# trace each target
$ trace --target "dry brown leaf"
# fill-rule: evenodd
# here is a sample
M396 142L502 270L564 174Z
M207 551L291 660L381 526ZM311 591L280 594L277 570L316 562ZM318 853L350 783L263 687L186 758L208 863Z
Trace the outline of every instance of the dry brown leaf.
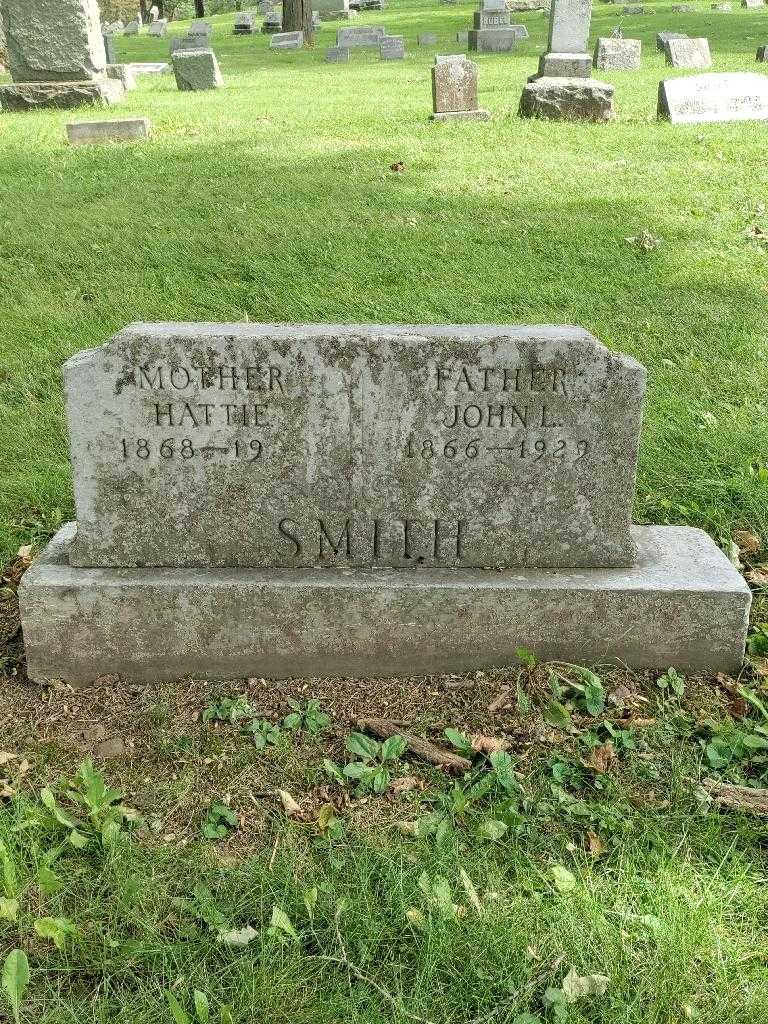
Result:
M13 753L2 751L0 751L0 766L2 766L17 758L17 755Z
M762 549L762 541L759 536L749 531L736 531L733 536L733 540L738 546L742 554L749 555L755 554Z
M17 557L23 561L29 562L32 559L33 545L25 545L19 548L17 553Z
M591 830L587 832L587 849L590 854L596 858L601 856L606 852L606 847L603 841L595 832Z
M277 792L287 816L290 817L299 817L303 815L302 808L287 791L278 789Z
M746 575L747 580L755 586L768 588L768 567L759 566L748 571Z
M754 673L761 678L768 678L768 658L759 657L757 658L752 658L751 663Z
M420 787L420 780L413 776L407 776L394 779L391 783L390 790L396 794L411 791Z
M590 768L599 773L605 773L616 756L613 744L610 741L596 747L590 752L590 756L582 762L584 766Z
M400 173L405 171L405 165L403 161L397 161L390 165L390 170L396 173Z
M510 742L502 738L494 737L481 734L473 734L470 738L470 742L473 750L480 753L489 754L509 750L510 746Z

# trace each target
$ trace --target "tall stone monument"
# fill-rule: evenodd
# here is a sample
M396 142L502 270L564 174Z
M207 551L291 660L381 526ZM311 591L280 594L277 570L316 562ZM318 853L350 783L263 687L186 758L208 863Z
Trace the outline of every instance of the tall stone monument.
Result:
M120 82L107 77L105 48L101 30L99 9L96 0L0 0L0 14L6 30L10 72L14 84L0 87L0 107L5 110L17 110L45 106L68 108L85 103L112 103L122 98L124 90Z
M468 31L468 47L471 52L505 52L513 49L517 36L516 30L511 26L511 16L506 6L506 0L481 0L479 10L474 12L473 21L473 28Z
M530 78L523 91L519 111L520 115L558 120L575 120L606 121L612 119L614 87L608 83L591 80L592 58L589 52L589 34L591 18L591 0L551 0L548 51L540 57L538 74Z
M106 675L135 680L213 677L413 673L480 669L514 663L522 645L544 658L588 664L610 660L638 667L736 672L743 654L751 595L744 581L706 534L686 527L632 527L631 514L646 374L639 362L609 350L577 327L134 324L100 348L75 355L64 369L77 521L64 527L24 576L19 593L30 677L84 684Z

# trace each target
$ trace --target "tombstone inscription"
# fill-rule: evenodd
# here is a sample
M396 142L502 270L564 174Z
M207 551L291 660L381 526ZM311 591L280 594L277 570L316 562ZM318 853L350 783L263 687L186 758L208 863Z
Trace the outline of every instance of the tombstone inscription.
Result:
M768 119L768 75L751 72L729 72L687 76L674 79L663 80L659 86L658 99L658 116L674 123L697 123Z
M137 679L454 671L512 663L522 645L541 657L590 664L608 659L643 667L736 671L743 653L751 594L743 580L705 533L684 527L629 527L646 371L638 362L602 347L588 332L575 327L135 324L101 348L74 356L64 369L78 523L66 525L25 575L19 591L29 676L85 684L106 673Z

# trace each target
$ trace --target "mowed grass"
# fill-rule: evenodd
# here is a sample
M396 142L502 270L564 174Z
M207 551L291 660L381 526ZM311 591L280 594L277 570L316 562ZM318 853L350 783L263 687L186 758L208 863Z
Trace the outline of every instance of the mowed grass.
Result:
M387 12L361 15L356 24L380 24L407 37L407 60L381 63L376 52L355 51L350 65L325 65L322 51L333 42L338 22L321 28L314 48L295 53L269 52L267 36L232 37L232 15L210 18L226 86L215 93L178 93L172 76L140 78L140 88L112 110L0 115L0 555L9 557L20 543L43 538L73 511L60 373L63 361L134 320L188 320L579 323L605 342L640 359L651 369L636 511L638 521L695 523L723 541L737 527L768 530L768 483L760 468L768 451L766 248L744 233L755 225L768 229L765 123L673 127L655 121L657 82L679 72L666 69L652 38L664 28L709 37L716 70L757 70L755 47L768 41L768 12L740 10L720 15L701 2L693 14L672 14L671 4L646 4L647 15L622 18L616 6L595 8L592 38L621 22L626 36L644 40L643 71L605 75L615 83L618 118L611 126L534 123L516 117L519 94L546 42L547 18L539 12L518 16L531 33L513 54L480 55L480 103L494 114L491 124L430 124L430 66L435 52L457 52L455 33L471 23L472 5L440 6L421 0L394 0ZM74 149L63 141L67 119L147 115L155 133L147 143ZM167 59L168 40L118 39L121 60ZM647 253L626 240L646 230L660 242ZM437 47L416 47L416 33L437 30ZM388 169L403 160L402 174Z

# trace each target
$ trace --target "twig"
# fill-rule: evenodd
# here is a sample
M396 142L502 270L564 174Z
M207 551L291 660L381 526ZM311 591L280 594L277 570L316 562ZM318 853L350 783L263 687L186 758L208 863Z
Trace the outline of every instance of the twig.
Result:
M470 760L400 728L391 720L380 718L356 719L356 726L362 731L371 733L379 738L386 739L392 736L398 735L405 739L409 750L415 755L438 767L463 772L470 770L472 766Z
M710 794L717 805L762 816L768 816L768 789L754 789L750 787L719 783L712 779L708 778L703 780L703 786Z
M271 872L275 861L278 849L280 837L278 833L275 839L274 845L268 865L268 870Z

